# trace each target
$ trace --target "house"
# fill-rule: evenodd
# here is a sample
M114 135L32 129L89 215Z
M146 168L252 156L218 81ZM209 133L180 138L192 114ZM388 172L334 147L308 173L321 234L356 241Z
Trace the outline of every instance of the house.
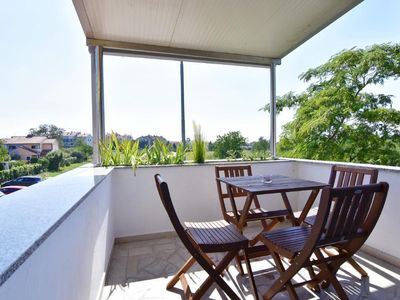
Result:
M25 137L23 136L14 136L8 139L4 139L3 143L12 158L17 158L23 160L31 160L31 158L37 158L42 157L48 154L49 152L54 151L59 149L59 145L57 139L50 139L44 136L31 136L29 135Z
M75 147L78 140L78 139L82 139L82 140L86 145L93 146L93 140L92 135L84 133L79 132L75 132L71 131L73 132L68 132L63 135L63 144L64 148L70 148Z

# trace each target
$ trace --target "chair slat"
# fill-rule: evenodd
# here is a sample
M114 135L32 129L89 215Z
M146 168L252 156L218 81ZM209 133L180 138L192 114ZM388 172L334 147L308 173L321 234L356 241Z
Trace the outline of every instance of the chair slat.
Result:
M342 187L343 185L344 173L342 172L339 173L338 181L336 185L336 187ZM332 186L334 185L333 183Z
M351 174L351 172L345 172L345 174L342 187L348 187L349 185L350 178Z

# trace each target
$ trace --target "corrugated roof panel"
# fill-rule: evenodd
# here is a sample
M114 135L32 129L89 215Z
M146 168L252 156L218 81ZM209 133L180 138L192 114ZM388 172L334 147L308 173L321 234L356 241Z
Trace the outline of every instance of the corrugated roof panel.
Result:
M174 49L196 50L270 58L281 58L359 3L362 0L253 0L249 1L237 0L88 0L73 0L86 36L93 39L167 47Z
M172 36L179 13L181 4L181 0L170 0L166 1L154 0L117 0L113 1L105 0L83 0L93 29L93 38L100 39L130 42L168 46Z

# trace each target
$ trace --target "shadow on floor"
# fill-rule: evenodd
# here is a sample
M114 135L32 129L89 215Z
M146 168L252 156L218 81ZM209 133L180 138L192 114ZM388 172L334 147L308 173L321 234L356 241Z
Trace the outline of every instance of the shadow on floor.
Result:
M189 254L178 238L164 238L137 242L116 244L114 247L102 299L115 300L146 299L186 299L179 284L168 292L165 287L172 275L174 275L189 257ZM356 257L357 262L369 273L369 294L366 283L361 281L358 273L348 264L343 265L337 275L350 299L359 299L400 300L400 269L363 253ZM254 270L257 288L260 296L267 291L270 286L279 276L272 263L272 259L268 257L251 261ZM252 299L249 284L246 276L241 276L233 265L225 274L225 279L238 295L243 299ZM338 299L332 287L317 293L304 287L297 289L300 299ZM196 263L192 268L188 277L193 291L197 288L208 275ZM228 299L220 289L214 286L203 299ZM302 281L309 278L306 270L295 277L294 281ZM288 299L287 292L281 292L273 299ZM218 260L219 255L212 258Z

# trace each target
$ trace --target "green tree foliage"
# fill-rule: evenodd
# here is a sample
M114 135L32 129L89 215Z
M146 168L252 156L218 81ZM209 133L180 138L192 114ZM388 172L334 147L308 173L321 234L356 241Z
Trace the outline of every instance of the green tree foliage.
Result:
M235 158L240 158L242 154L242 148L246 143L246 139L241 135L240 131L232 131L234 132L229 132L221 136L219 134L214 144L214 153L216 157L221 158L228 158L226 157Z
M0 162L2 162L10 160L10 155L9 157L8 151L4 145L0 143Z
M206 144L204 140L204 137L201 131L201 126L193 122L194 136L194 140L192 144L192 148L194 160L197 163L203 163L205 162L206 152Z
M381 85L388 79L397 79L400 75L400 44L383 44L368 47L364 49L354 49L343 51L332 57L327 63L303 73L299 78L310 84L306 91L300 94L289 93L277 99L277 111L279 112L284 108L297 108L294 120L286 124L278 145L279 155L286 156L313 159L393 165L400 165L399 145L400 111L392 108L392 95L372 94L370 87L376 85ZM267 105L264 110L270 110Z
M29 131L29 135L36 136L46 136L47 138L56 139L58 142L60 147L64 146L63 145L63 135L65 131L64 129L51 124L42 124L37 128L31 128Z
M91 156L93 153L93 147L89 145L84 142L83 138L78 138L76 142L75 148L74 150L80 151L86 154L87 157Z
M253 145L252 147L252 151L258 152L265 151L269 151L270 147L270 145L269 141L264 138L265 137L260 137Z

